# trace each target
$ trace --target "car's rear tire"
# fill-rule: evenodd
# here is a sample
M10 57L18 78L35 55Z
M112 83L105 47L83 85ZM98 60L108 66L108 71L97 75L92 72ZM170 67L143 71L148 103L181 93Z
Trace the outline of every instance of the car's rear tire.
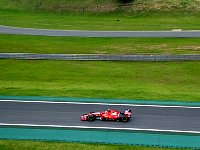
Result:
M90 115L92 116L88 116L87 120L88 118L88 122L89 120L90 122L94 121L94 116Z
M121 122L128 122L128 117L124 116L123 116L121 120L123 121Z

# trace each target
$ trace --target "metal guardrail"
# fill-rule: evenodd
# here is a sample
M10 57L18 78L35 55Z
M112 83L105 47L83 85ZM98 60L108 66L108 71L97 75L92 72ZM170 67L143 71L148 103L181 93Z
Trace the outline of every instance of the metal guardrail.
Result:
M195 61L196 60L200 60L200 54L195 55L112 55L86 54L42 54L24 53L0 53L0 59L19 59L38 60L87 60L85 61L91 60L96 61L94 60L103 61L187 61L191 60Z

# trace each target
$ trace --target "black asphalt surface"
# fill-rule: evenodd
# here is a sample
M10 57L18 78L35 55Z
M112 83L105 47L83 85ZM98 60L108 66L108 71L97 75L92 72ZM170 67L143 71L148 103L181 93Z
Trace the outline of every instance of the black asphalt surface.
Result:
M89 31L71 30L55 30L41 29L23 28L12 27L4 26L0 25L0 33L5 34L12 34L31 35L35 35L54 36L70 36L89 37L200 37L200 31Z
M0 123L15 124L26 124L49 125L74 126L79 126L102 127L127 128L151 129L166 130L194 131L200 132L200 108L166 108L158 107L136 106L111 106L92 104L93 105L85 104L72 104L42 103L38 103L10 102L6 102L0 101ZM112 109L116 109L122 111L126 108L131 109L133 113L133 117L130 121L126 123L111 121L101 121L97 120L93 122L81 121L80 116L85 113L93 111L98 111L107 110L108 108Z

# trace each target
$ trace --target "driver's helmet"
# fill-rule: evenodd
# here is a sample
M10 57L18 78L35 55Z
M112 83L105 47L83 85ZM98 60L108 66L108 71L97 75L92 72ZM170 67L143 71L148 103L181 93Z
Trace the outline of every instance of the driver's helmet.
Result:
M111 112L110 108L109 110L108 108L108 112Z

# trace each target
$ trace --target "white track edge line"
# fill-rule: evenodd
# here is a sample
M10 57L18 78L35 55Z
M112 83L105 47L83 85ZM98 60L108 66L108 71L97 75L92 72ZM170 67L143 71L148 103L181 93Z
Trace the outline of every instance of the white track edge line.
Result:
M100 129L115 130L136 131L144 131L159 132L163 132L180 133L187 133L200 134L200 131L190 131L174 130L170 130L154 129L149 129L133 128L122 128L106 127L97 127L81 126L72 126L56 125L45 125L29 124L16 124L4 123L0 123L0 126L12 126L29 127L44 127L61 128L69 128L86 129Z
M34 101L18 100L0 100L0 102L12 102L27 103L40 103L55 104L70 104L85 105L100 105L115 106L127 106L142 107L153 107L168 108L185 108L196 109L200 109L200 107L183 106L167 105L154 105L138 104L119 104L103 103L93 103L77 102L63 102L47 101Z

